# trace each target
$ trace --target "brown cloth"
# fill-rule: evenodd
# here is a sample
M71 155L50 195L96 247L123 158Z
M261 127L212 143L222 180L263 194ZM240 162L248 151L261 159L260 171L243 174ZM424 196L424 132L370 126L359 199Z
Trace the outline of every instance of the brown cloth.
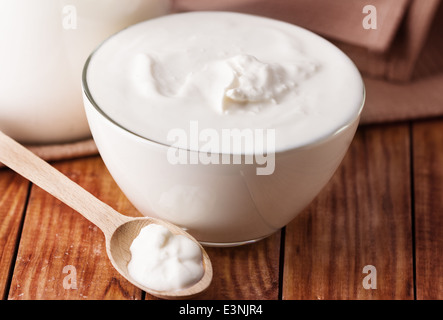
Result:
M92 138L83 140L79 141L57 144L43 145L25 145L28 149L41 158L49 162L63 160L79 158L84 157L98 155L98 150L95 143ZM5 168L4 164L0 162L0 169Z
M430 117L443 115L443 6L439 0L271 0L174 0L174 12L211 10L230 11L254 14L277 19L301 26L327 38L349 55L364 76L367 93L366 103L362 116L362 123L388 122ZM376 29L366 29L363 24L365 17L374 13L362 10L368 5L376 9Z

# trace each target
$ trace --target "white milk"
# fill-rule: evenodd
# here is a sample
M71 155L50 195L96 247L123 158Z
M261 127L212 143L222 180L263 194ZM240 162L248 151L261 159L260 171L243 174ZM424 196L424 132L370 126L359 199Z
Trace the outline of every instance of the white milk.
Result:
M170 141L167 134L178 128L189 131L190 121L197 121L200 129L215 129L218 133L225 129L275 129L275 150L284 150L314 142L331 134L355 117L359 111L362 99L363 85L360 75L351 61L337 48L325 40L305 30L279 21L241 14L197 12L167 16L136 25L116 35L100 47L90 61L87 81L92 97L100 108L113 120L127 129L151 140L188 149L199 149L188 141ZM220 145L216 152L233 153L232 149Z
M90 135L82 103L81 86L81 73L86 58L95 47L108 36L131 24L166 13L169 8L169 1L159 0L71 0L1 0L0 8L0 130L25 143L47 143L68 141L84 138Z

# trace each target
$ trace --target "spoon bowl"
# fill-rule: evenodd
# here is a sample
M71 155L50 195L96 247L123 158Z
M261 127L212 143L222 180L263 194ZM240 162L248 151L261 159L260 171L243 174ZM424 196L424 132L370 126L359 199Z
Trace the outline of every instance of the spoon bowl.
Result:
M106 238L106 246L108 255L114 267L132 283L143 290L157 297L165 299L179 299L190 298L200 293L210 286L212 278L212 268L210 258L202 246L191 236L182 229L165 221L158 219L141 217L139 218L133 218L127 222L119 226L110 236ZM200 280L191 286L183 289L167 292L154 290L143 286L132 280L127 267L131 257L130 247L134 238L138 235L141 229L152 223L162 225L170 230L174 235L184 235L196 242L199 246L202 252L202 261L205 272Z
M56 169L11 138L0 131L0 162L7 166L43 189L81 214L91 222L101 229L105 236L107 254L114 268L131 283L148 293L163 299L180 299L191 298L208 288L212 280L212 266L208 254L196 239L179 227L163 220L146 217L130 217L122 215L71 180ZM131 258L130 246L143 227L153 223L167 227L171 233L183 235L197 243L201 250L204 273L201 279L191 286L179 290L159 291L148 288L135 282L129 274L127 266Z

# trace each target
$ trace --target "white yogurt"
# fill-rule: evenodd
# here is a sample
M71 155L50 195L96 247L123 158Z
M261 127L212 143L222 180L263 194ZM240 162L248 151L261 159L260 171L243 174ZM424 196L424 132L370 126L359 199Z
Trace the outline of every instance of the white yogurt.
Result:
M244 14L221 12L193 12L166 16L135 25L115 35L102 44L90 58L84 83L85 93L84 100L95 141L108 168L127 197L144 215L158 217L186 228L198 240L207 244L228 245L245 243L266 237L285 225L307 206L327 183L343 158L356 130L364 98L364 88L360 74L350 59L331 43L308 31L280 21ZM273 157L258 157L261 143L252 143L256 163L252 163L249 149L245 148L244 157L238 157L238 151L226 143L224 131L248 131L255 133L266 132L266 146L275 136ZM217 149L224 154L208 152L203 138L217 137L222 137ZM189 132L189 139L170 141L168 137L183 132ZM272 169L259 175L257 169ZM198 144L192 142L195 131Z
M92 97L100 108L113 120L129 130L149 139L166 144L172 144L167 138L169 130L177 128L189 130L191 120L198 121L199 127L218 130L238 128L261 129L275 129L275 150L284 150L313 142L328 136L356 117L360 109L363 92L363 84L359 73L351 61L337 48L322 38L301 28L275 20L242 14L219 12L194 12L167 16L138 24L114 36L102 45L92 57L88 68L87 81ZM183 144L178 147L196 149L188 144ZM223 148L219 151L226 153L232 152Z
M128 270L131 277L137 282L150 289L161 291L166 291L182 289L188 287L197 282L202 278L204 272L202 260L202 253L200 247L194 242L188 238L182 235L174 235L166 228L160 225L154 224L151 224L141 229L140 233L133 241L130 247L132 256L128 266Z

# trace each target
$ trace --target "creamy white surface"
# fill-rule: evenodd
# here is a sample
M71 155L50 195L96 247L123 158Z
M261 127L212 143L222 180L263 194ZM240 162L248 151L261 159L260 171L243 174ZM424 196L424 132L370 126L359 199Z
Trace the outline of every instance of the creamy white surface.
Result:
M137 282L151 289L162 291L176 290L188 287L200 280L203 275L202 253L199 246L194 242L188 238L182 235L174 235L165 227L155 224L151 224L141 229L140 233L133 241L130 248L131 254L131 259L128 265L128 270L131 277Z
M64 142L87 138L90 134L82 102L81 77L84 63L91 51L102 41L114 33L132 24L167 13L169 9L169 0L131 0L127 1L115 0L77 0L73 1L51 0L1 0L0 5L0 130L22 142L31 144Z
M324 138L356 118L363 99L363 83L355 66L342 52L325 40L307 31L292 25L269 19L235 13L196 12L166 16L133 26L114 36L98 49L91 59L87 76L88 87L95 102L110 118L127 129L149 139L171 145L167 138L170 129L179 128L189 130L190 121L197 120L201 129L210 128L218 130L233 128L276 129L276 150L282 150L307 144Z

